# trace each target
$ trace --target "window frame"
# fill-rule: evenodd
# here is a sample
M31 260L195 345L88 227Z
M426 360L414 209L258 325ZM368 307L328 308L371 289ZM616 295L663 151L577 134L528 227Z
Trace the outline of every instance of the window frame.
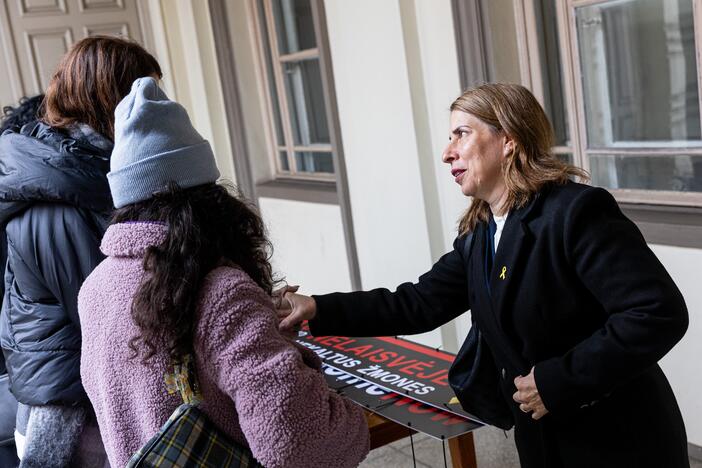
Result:
M583 86L577 34L576 9L581 7L607 3L615 0L566 0L556 2L556 12L564 96L571 146L557 146L553 148L555 154L572 153L574 164L590 172L590 156L610 154L640 156L644 157L680 154L702 156L702 146L699 142L680 145L651 144L643 142L639 144L589 148L587 142L587 127ZM541 76L538 50L539 46L535 14L536 8L536 0L515 0L514 4L518 27L520 67L523 84L532 89L539 102L544 103L545 84ZM621 204L640 204L665 206L698 208L702 207L702 193L655 190L629 189L608 189ZM702 0L691 0L693 9L693 17L696 57L699 107L702 123Z
M702 207L695 200L681 201L680 193L674 193L674 197L666 199L666 193L652 198L653 191L638 191L610 190L618 201L621 209L639 228L648 243L702 249ZM459 69L461 73L461 85L464 90L481 82L494 80L494 50L485 31L484 0L452 0L452 4ZM571 146L557 146L551 149L558 155L570 154L574 164L583 167L582 136L579 127L579 117L573 111L576 107L576 94L570 28L563 28L563 24L569 24L569 13L576 6L603 2L605 0L563 0L556 3L559 51L563 76L563 90L570 136ZM519 71L522 84L530 88L540 102L544 102L543 82L540 76L533 71L541 71L538 59L538 38L536 34L535 0L512 0L512 13L515 21L519 61ZM702 15L701 0L694 0L693 7L697 53L698 87L702 85L699 80L702 76L702 51L699 46L702 32L698 26Z
M362 286L350 199L339 114L336 99L335 83L323 0L310 0L318 51L325 109L331 143L331 153L335 172L323 178L297 177L282 176L272 169L268 180L257 180L252 184L256 199L263 197L309 203L338 205L340 210L352 289L361 290ZM254 68L259 82L257 91L261 99L260 104L264 119L263 127L269 168L275 168L277 153L275 141L275 117L272 110L265 56L262 46L257 0L245 0L252 47ZM223 33L216 36L223 54L229 52L230 43ZM244 139L242 121L238 120L232 124L237 125L235 134ZM247 159L253 156L242 152L235 156L241 159ZM226 3L218 0L209 1L220 4ZM220 11L213 8L212 13L216 14ZM254 179L250 173L249 178Z
M338 127L334 125L333 118L329 113L331 99L328 92L328 86L324 85L322 90L328 129L330 133L330 144L295 145L288 97L285 85L285 79L282 67L287 63L313 59L319 61L320 73L323 83L329 79L325 75L323 51L325 38L320 32L319 6L315 0L310 0L315 38L317 47L283 55L279 54L278 37L271 0L249 0L253 26L256 57L258 64L258 74L261 78L265 105L266 128L265 129L267 154L273 180L321 182L333 185L337 182L338 162L338 146L334 143L340 139L336 134ZM329 153L335 169L333 173L298 171L295 156L296 152ZM270 91L272 84L275 89L278 100L278 107L283 134L284 144L279 145L277 141L276 118L272 95ZM289 170L284 170L279 157L282 152L286 153ZM262 24L265 24L268 35L264 41ZM269 54L273 76L269 75L268 64ZM259 7L261 1L265 18L261 18ZM265 50L266 41L270 50Z

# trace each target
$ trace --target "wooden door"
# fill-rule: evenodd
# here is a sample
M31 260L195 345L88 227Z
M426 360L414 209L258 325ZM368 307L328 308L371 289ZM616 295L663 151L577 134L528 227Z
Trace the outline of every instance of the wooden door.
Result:
M145 8L140 0L1 0L0 8L0 104L7 105L16 102L21 96L37 94L45 90L59 60L74 42L88 36L102 34L126 36L144 44L148 25Z

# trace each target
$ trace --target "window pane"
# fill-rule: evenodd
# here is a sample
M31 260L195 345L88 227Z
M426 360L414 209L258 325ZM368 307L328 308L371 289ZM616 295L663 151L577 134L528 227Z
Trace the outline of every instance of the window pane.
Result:
M696 155L676 155L651 156L597 155L590 156L590 166L593 185L615 189L627 189L658 190L692 192L702 192L702 156Z
M331 153L323 152L295 152L296 167L298 172L309 172L334 173L334 167Z
M555 156L562 161L568 164L573 165L574 165L574 159L572 153L567 153L565 154L556 154Z
M288 156L286 151L280 151L279 154L280 166L282 171L290 171Z
M700 140L700 124L692 0L619 0L576 8L577 29L585 102L589 147L628 146L658 146L673 142L681 143Z
M563 89L562 69L558 33L556 7L556 0L537 0L535 3L538 38L541 70L544 92L544 107L555 131L555 145L560 146L570 146L569 136L568 119Z
M298 62L288 62L284 64L285 79L289 110L295 145L330 144L330 138L325 107L319 64L317 59Z
M265 56L266 71L268 86L269 98L271 102L275 131L276 145L285 145L284 139L278 95L275 83L275 79L271 54L270 44L263 6L263 1L257 2L258 13L261 24L261 33L262 45Z
M316 43L313 18L311 9L310 0L273 0L272 2L278 38L279 54L284 55L316 47Z

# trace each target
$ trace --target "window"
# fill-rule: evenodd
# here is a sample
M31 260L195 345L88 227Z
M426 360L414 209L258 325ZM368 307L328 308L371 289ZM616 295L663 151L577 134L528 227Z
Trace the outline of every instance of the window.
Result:
M529 62L529 80L535 93L541 100L554 125L556 140L555 152L590 171L593 185L609 188L621 202L696 206L702 206L702 135L700 119L700 84L697 59L699 49L701 0L523 0L526 8L532 8L533 14L524 16Z
M335 169L330 131L332 127L327 113L326 98L321 73L319 44L311 0L254 0L258 26L261 60L264 66L271 134L275 172L277 178L304 179L334 181Z

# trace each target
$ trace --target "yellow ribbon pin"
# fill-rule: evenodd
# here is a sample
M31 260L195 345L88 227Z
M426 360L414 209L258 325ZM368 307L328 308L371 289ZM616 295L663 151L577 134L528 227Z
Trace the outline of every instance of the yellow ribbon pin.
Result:
M506 278L506 274L507 270L506 266L503 266L501 271L500 276L499 274L500 279L505 280Z

